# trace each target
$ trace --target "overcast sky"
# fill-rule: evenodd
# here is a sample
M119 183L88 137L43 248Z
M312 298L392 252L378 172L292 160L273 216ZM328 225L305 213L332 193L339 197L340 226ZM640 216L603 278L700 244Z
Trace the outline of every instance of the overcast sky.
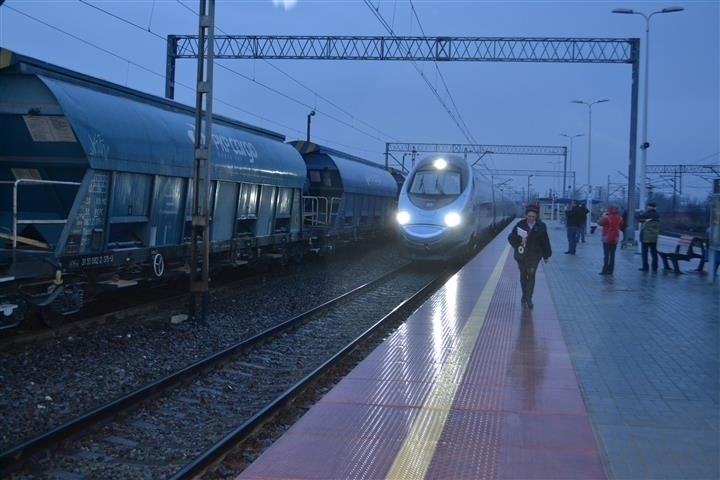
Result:
M283 2L278 0L216 0L216 33L246 35L389 35L372 8L400 35L442 36L640 38L644 62L645 22L643 16L611 14L619 6L649 13L674 5L685 7L683 12L653 15L650 25L649 151L648 164L720 164L719 28L720 14L717 0L661 2L629 1L486 1L418 0L374 1L303 0ZM272 60L219 60L215 70L214 111L286 135L288 140L305 139L307 115L314 108L311 133L313 141L382 163L387 142L469 143L411 62ZM611 100L592 107L592 183L616 188L627 181L631 82L631 65L460 62L440 64L441 78L432 62L417 64L448 105L454 102L475 141L482 144L569 146L560 133L585 135L574 139L572 168L577 172L578 186L587 182L588 108L570 101ZM199 1L157 0L7 0L0 8L0 47L156 95L163 96L167 34L197 34ZM492 168L562 170L561 157L489 155L483 159ZM196 68L193 60L178 60L176 100L193 105ZM710 191L710 182L697 177L684 177L684 193L702 198ZM541 193L561 187L561 181L533 177L530 188ZM515 177L510 183L517 191L527 187L527 177ZM655 177L652 182L669 193L666 181ZM452 97L444 92L443 78Z

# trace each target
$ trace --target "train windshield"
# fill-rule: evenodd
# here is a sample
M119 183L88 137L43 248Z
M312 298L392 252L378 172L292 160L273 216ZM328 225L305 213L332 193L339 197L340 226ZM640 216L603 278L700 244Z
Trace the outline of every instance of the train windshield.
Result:
M457 197L461 192L461 174L457 171L451 171L445 170L441 171L435 170L416 171L408 193L415 194L442 196L452 195Z

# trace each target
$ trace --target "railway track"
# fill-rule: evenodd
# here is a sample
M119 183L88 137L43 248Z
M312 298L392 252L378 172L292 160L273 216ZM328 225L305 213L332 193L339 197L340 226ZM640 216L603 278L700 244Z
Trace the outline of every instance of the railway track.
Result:
M400 269L244 341L234 344L183 369L145 386L0 454L0 465L13 478L53 473L64 475L81 474L85 476L105 478L167 478L174 475L178 478L194 475L215 461L259 424L276 412L312 380L329 368L381 323L379 319L384 318L418 292L426 291L439 278L437 273Z
M32 328L20 328L0 330L0 350L14 345L25 344L71 335L104 325L127 321L131 318L136 318L138 323L143 323L141 312L167 310L169 305L183 305L188 301L187 280L183 280L159 285L146 289L136 289L126 292L120 291L101 295L87 305L79 312L55 321L52 325L43 324L38 318ZM258 281L262 274L245 271L228 271L219 273L213 277L213 290L225 288L241 289ZM275 278L293 275L289 270L279 269L273 272Z
M36 332L0 340L0 452L10 448L154 381L242 340L253 336L285 319L299 314L401 265L394 246L390 245L379 249L356 250L352 257L336 257L330 261L312 262L298 269L275 271L253 277L251 283L235 283L210 290L211 310L207 323L188 321L177 323L171 319L186 312L187 286L183 284L181 301L142 303L134 310L114 314L107 322L76 322L35 336Z

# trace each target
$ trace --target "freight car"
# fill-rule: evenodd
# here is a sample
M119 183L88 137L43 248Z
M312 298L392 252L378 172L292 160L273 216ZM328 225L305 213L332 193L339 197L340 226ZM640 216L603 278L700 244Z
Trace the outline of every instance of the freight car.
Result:
M296 141L291 143L302 155L307 168L307 183L304 190L304 224L310 228L316 238L328 238L325 243L331 250L339 242L346 242L372 238L379 235L386 235L393 231L397 200L397 183L393 175L376 163L310 142Z
M194 132L194 108L64 69L5 50L0 50L0 265L0 328L15 325L31 310L53 319L79 311L96 293L160 282L189 272ZM333 250L339 241L347 242L391 232L398 188L391 174L375 164L315 145L288 144L280 134L217 115L213 119L209 243L212 269L246 265L269 260L283 262Z

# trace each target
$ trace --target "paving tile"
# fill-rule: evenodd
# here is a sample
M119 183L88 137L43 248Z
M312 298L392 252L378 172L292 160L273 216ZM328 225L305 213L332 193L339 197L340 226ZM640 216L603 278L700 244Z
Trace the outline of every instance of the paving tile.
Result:
M720 311L720 287L697 275L643 274L637 270L640 259L633 249L617 250L615 275L598 278L595 271L602 255L598 235L590 235L572 259L561 256L545 266L549 286L587 410L594 427L608 477L618 479L720 479L720 415L719 315L711 313ZM564 230L555 225L550 227L551 241L556 252L565 244Z

